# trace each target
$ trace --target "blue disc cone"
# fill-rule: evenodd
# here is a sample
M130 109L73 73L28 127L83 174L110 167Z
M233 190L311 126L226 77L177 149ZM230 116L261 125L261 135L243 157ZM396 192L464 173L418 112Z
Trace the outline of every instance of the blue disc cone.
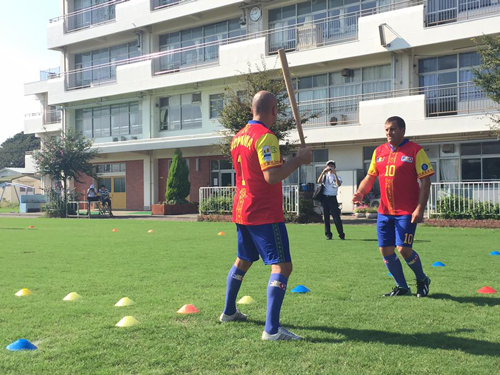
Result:
M490 255L495 256L499 256L500 254L500 252L498 251L492 251L490 254Z
M7 346L6 349L11 350L9 351L29 350L35 350L38 348L33 344L25 339L20 339L16 341Z
M290 291L293 293L306 293L310 291L308 288L302 285L299 285L297 286Z
M435 262L431 265L434 267L445 267L445 264L441 262L437 261L439 262Z

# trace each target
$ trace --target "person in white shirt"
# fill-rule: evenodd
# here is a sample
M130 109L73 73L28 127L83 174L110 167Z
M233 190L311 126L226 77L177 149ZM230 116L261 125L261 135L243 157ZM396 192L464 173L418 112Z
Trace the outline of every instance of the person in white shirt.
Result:
M342 184L341 178L337 175L335 162L333 160L329 160L326 164L326 168L322 172L319 177L317 182L324 185L323 191L324 197L321 202L322 204L324 216L325 234L327 240L332 240L332 233L330 227L330 215L332 216L340 239L345 240L345 234L343 230L343 224L341 218L341 214L337 198L338 189Z
M87 189L87 203L88 201L87 210L87 215L91 214L90 213L90 202L97 201L99 200L99 198L96 193L94 185L90 185L89 189Z

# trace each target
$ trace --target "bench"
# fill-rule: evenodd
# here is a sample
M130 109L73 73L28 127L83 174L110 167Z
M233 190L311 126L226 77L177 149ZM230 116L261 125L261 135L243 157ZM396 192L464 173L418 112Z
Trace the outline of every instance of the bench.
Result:
M20 203L20 213L36 212L40 212L42 204L47 203L47 198L45 195L37 194L31 195L22 195L19 197Z

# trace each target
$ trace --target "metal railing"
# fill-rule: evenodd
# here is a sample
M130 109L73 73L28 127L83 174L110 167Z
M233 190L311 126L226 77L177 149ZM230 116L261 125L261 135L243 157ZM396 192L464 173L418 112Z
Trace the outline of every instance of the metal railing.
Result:
M43 123L46 125L60 123L62 118L62 111L60 110L51 110L49 111L33 113L29 113L25 114L25 117L29 118L30 117L38 117L43 116Z
M51 68L46 70L40 71L40 81L43 81L51 79L51 78L55 78L59 76L61 71L59 66L56 68Z
M476 218L480 216L491 216L500 215L500 180L493 182L442 182L432 183L426 212L427 218L444 216L445 215L457 217L467 217Z
M363 94L357 95L333 98L328 98L310 101L303 101L298 103L299 111L306 115L316 115L317 117L309 120L305 125L325 125L329 126L353 124L359 123L359 103L363 101L419 95L425 95L425 103L426 117L433 117L486 112L499 109L499 104L488 98L484 90L478 87L472 82L463 82L461 83L422 87Z
M96 25L100 25L114 20L116 16L115 9L116 4L125 2L130 0L108 0L108 1L82 9L57 17L50 19L49 22L51 23L64 20L64 28L65 32L71 32L91 27Z
M154 10L162 9L189 2L198 1L196 0L152 0Z
M199 191L199 214L228 214L232 213L233 201L236 189L235 187L201 187ZM283 185L283 210L286 212L299 214L299 185Z
M427 0L425 4L426 9L425 14L425 25L429 27L478 18L485 17L500 12L500 3L496 0Z

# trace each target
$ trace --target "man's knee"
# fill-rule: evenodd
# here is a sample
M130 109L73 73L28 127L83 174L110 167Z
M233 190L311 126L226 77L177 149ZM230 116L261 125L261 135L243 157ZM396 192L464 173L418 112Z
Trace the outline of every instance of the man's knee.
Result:
M247 272L251 266L252 266L253 262L248 261L237 258L234 264L235 267L245 272Z
M285 262L283 263L273 264L271 273L279 273L283 275L288 278L291 274L293 270L293 267L292 262Z
M403 258L409 258L413 252L413 251L411 247L405 247L399 246L397 247L398 251Z

